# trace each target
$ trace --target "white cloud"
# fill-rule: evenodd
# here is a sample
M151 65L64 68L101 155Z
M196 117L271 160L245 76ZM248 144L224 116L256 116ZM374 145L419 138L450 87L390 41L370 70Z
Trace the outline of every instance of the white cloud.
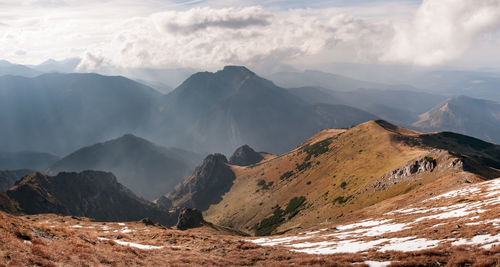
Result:
M331 7L336 5L328 3L347 3L343 1L317 1L312 8L289 8L307 5L299 1L262 1L263 6L247 6L258 1L242 0L231 1L225 0L188 1L168 0L163 1L153 0L91 0L87 1L67 0L26 0L14 1L0 0L0 54L7 59L22 63L38 63L50 58L60 59L78 56L85 57L80 67L83 71L104 68L151 67L165 68L186 67L206 69L215 69L227 64L262 65L275 65L284 64L308 66L336 61L376 63L381 62L391 62L422 65L431 65L457 62L466 55L469 61L481 62L487 58L489 64L498 64L498 60L485 56L488 52L470 53L474 46L493 49L499 41L498 35L485 39L484 34L490 34L500 27L500 0L425 0L419 5L414 1L394 1L390 0L366 1L356 5ZM19 50L26 51L26 55L19 55ZM222 8L229 5L234 8Z
M107 65L125 67L184 67L215 68L228 64L243 64L250 65L264 62L283 62L296 60L319 53L327 53L325 59L334 60L336 56L328 50L340 50L337 54L351 59L363 61L373 57L372 51L381 49L374 40L385 35L390 28L358 19L340 12L336 9L316 10L294 10L283 12L271 13L260 7L218 9L208 8L196 8L186 11L173 11L157 13L145 18L128 20L121 25L121 29L112 40L103 47L99 47L99 51L89 50L88 54L92 58L82 60L81 69L90 70L95 58L102 58ZM370 52L363 51L368 48Z
M500 0L424 0L413 19L410 23L394 25L396 33L388 49L388 53L382 56L382 60L415 64L422 65L432 65L442 63L460 57L481 34L487 33L493 31L500 26Z

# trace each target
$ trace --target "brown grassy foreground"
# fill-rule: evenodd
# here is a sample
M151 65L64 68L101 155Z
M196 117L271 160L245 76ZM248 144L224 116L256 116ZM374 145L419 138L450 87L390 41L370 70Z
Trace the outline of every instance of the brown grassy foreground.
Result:
M493 266L500 261L500 247L494 247L489 250L479 250L470 246L444 247L409 253L394 252L386 253L371 251L356 254L312 255L292 252L280 247L264 247L248 242L242 237L229 235L207 226L183 232L158 226L147 226L139 222L113 223L93 222L85 218L75 218L52 215L43 215L19 217L0 212L0 266L128 266L195 266L199 265L236 266L282 266L295 265L348 266L356 263L356 266L366 266L365 261L391 261L393 266L449 265L454 266ZM134 244L155 246L151 249L133 248ZM133 242L132 246L120 244L118 242Z

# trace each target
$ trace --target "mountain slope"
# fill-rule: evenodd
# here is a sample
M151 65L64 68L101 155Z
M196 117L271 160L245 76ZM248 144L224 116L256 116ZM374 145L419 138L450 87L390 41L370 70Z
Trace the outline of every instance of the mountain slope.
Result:
M185 177L191 173L196 165L202 159L199 155L179 149L168 149L154 144L146 140L127 133L127 135L105 142L82 148L76 151L51 165L47 172L52 173L56 173L62 171L73 171L96 170L113 172L117 177L118 181L133 191L138 195L150 200L154 199L171 190Z
M85 171L80 173L60 173L55 176L49 176L38 173L34 173L25 177L17 184L6 192L8 197L18 207L18 212L29 214L52 213L66 215L90 217L99 221L136 221L147 217L166 225L174 225L177 218L166 211L136 196L124 186L117 182L116 178L110 173L91 171Z
M5 131L0 131L0 150L9 151L44 151L56 154L65 154L83 146L125 134L140 131L140 127L148 120L155 107L155 102L161 95L151 88L122 77L111 77L94 74L45 74L34 78L7 76L0 77L0 124Z
M444 179L448 181L441 189L458 184L492 178L500 176L500 147L477 139L451 133L424 134L395 126L383 121L371 121L346 130L323 130L299 147L281 156L247 167L231 166L236 177L229 191L222 196L222 201L211 206L205 213L205 218L218 224L258 234L269 234L297 227L306 227L327 221L335 222L341 220L350 213L389 198L404 194L422 186Z
M24 151L22 152L0 152L0 169L10 170L19 169L24 169L43 170L47 168L51 164L59 160L59 157L48 153L36 152Z
M282 153L295 146L302 140L322 128L344 127L375 118L375 116L363 111L347 107L335 107L334 112L327 108L318 109L282 88L276 86L271 82L260 77L244 67L228 66L222 70L215 73L202 72L193 75L166 97L159 120L155 125L164 125L163 134L172 137L171 142L190 144L194 147L207 151L218 151L226 153L230 153L244 142L257 150L275 153ZM190 135L182 134L186 132Z
M44 72L39 71L23 65L14 64L9 62L5 60L0 60L0 76L9 75L16 76L31 77L35 77L42 74Z
M206 210L212 204L218 203L220 201L220 197L230 189L232 181L236 178L232 170L228 165L228 162L225 156L221 154L214 154L206 157L200 166L198 166L192 175L188 177L173 190L163 197L158 200L158 203L166 208L171 208L163 203L170 203L174 208L195 207L201 210ZM168 198L167 202L164 201Z
M376 88L387 88L390 86L378 83L359 80L336 74L318 71L307 70L302 72L280 72L272 74L267 77L279 86L287 88L294 88L311 86L327 88L332 90L341 91L349 91L362 88L368 89L369 88L375 89Z
M419 120L411 125L424 131L432 131L441 130L452 131L473 136L479 138L496 143L500 143L500 104L496 102L486 100L476 99L464 96L460 96L451 98L435 107L429 111L421 115Z
M348 92L336 91L319 87L303 87L287 89L291 92L312 104L322 103L335 104L342 104L361 109L376 115L381 118L399 124L408 125L415 121L421 113L425 112L446 99L446 97L434 94L413 91L401 90L358 89L354 89Z
M18 181L25 176L31 173L33 173L33 170L28 170L24 169L22 170L6 170L0 171L0 192L2 192L6 191L13 186Z

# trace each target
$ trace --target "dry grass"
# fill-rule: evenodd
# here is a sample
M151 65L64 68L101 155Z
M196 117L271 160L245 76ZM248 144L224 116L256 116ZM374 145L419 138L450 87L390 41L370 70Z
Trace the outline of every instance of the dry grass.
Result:
M224 195L221 202L212 206L204 214L207 220L253 234L254 226L265 218L271 216L276 206L283 208L293 197L306 196L307 206L291 220L284 223L277 231L280 232L304 229L323 223L333 223L352 219L356 212L364 208L391 198L415 191L425 187L428 193L447 189L469 174L472 181L480 180L474 175L447 166L455 158L445 151L439 150L432 155L438 162L438 166L433 172L417 175L413 181L398 183L385 190L378 190L371 186L385 174L405 164L409 161L427 155L431 149L420 146L411 146L404 142L397 141L395 136L404 135L417 138L419 133L402 128L387 129L375 122L368 122L347 130L327 130L321 131L296 149L284 155L270 159L256 166L232 168L237 177L230 191ZM332 140L327 152L307 159L308 155L303 148L328 139ZM259 179L274 183L268 190L262 190L257 186ZM426 186L442 179L448 179L448 183L441 183L442 187ZM311 167L300 170L297 166L303 166L306 161L311 162ZM287 179L279 179L286 173L291 171L295 173Z

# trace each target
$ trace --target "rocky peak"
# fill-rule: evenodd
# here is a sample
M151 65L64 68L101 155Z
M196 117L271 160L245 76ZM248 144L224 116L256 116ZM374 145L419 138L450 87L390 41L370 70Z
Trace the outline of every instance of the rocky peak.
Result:
M243 145L237 149L236 150L230 158L229 161L230 164L235 165L242 166L246 166L254 164L259 162L263 159L262 155L254 151L251 147L247 145Z
M147 217L166 225L173 225L176 221L167 211L134 195L129 189L117 182L116 178L112 173L96 171L85 171L80 173L72 172L61 172L55 176L50 176L37 172L24 177L20 182L10 189L6 193L11 202L18 206L20 212L28 214L49 213L87 217L102 221L136 221L142 218Z
M197 209L187 208L183 208L179 214L178 221L176 225L177 229L182 230L186 230L191 228L195 228L201 226L204 221L203 217L202 212Z
M166 196L168 198L172 201L174 208L180 208L184 207L197 208L202 211L207 209L212 204L218 203L221 199L222 195L229 190L236 176L227 164L228 162L225 156L221 154L213 154L206 157L200 166L196 168L193 174Z

